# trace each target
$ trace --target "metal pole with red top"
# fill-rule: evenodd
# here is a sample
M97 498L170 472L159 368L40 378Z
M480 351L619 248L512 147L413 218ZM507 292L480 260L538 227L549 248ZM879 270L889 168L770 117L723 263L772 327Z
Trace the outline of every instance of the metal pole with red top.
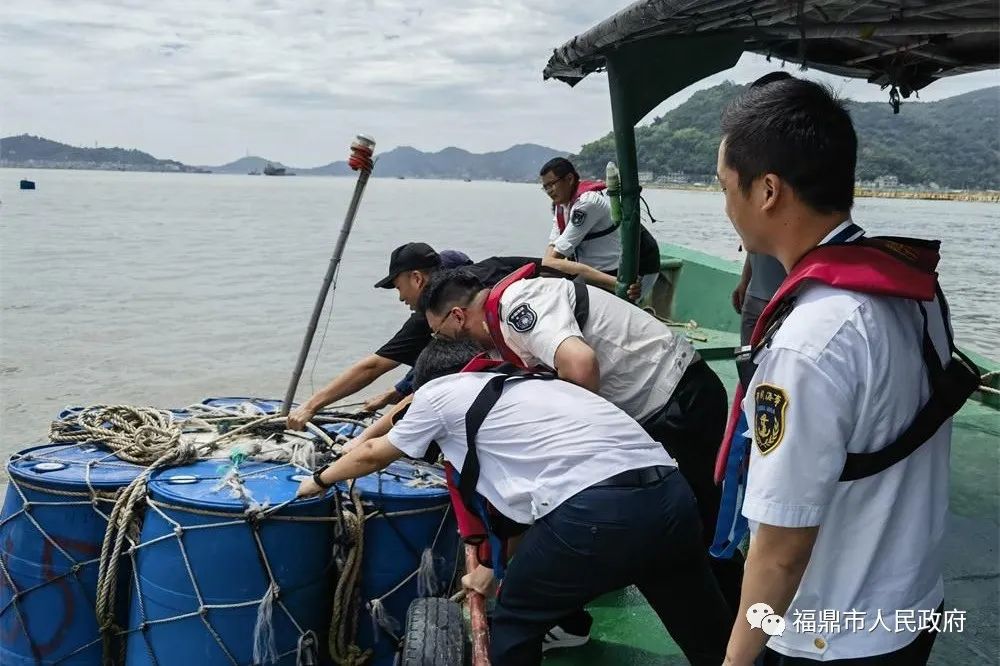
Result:
M351 146L351 154L347 162L351 169L359 172L357 183L320 291L318 295L294 371L283 402L281 415L287 417L310 350L313 338L330 288L334 281L357 211L361 198L374 166L373 155L375 140L363 135L357 135Z

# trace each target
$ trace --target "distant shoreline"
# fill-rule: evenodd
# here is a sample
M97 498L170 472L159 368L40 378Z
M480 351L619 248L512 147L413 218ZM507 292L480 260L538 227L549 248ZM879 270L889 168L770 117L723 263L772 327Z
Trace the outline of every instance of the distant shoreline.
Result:
M923 200L962 201L986 203L1000 203L1000 191L964 190L879 190L870 188L855 187L855 196L861 198L881 198ZM78 171L94 171L148 173L190 173L238 176L244 174L206 171L187 171L160 169L117 168L97 166L90 168L70 168L63 166L32 165L0 163L0 168L9 169L44 169ZM642 188L710 192L720 192L719 186L675 183L643 183ZM406 176L405 179L416 180L440 180L463 181L464 178L440 176ZM495 182L528 183L533 181L516 181L493 179L471 179L477 182ZM346 177L328 174L317 174L303 173L307 177ZM399 178L394 176L385 178Z
M941 191L925 190L878 190L870 188L855 187L855 196L861 198L919 199L924 200L961 201L988 203L1000 203L1000 191L956 190ZM716 185L700 185L652 183L646 183L643 187L653 189L664 189L711 192L719 192L720 188Z

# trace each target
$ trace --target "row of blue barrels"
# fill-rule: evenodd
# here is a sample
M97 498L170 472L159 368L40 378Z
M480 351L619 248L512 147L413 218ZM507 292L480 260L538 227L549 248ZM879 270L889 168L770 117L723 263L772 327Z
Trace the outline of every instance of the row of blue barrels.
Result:
M336 571L331 556L332 521L311 519L335 514L334 494L292 502L256 525L262 549L258 548L253 525L244 519L247 497L235 497L219 484L229 467L217 460L161 470L150 478L148 493L157 510L147 510L135 557L121 563L118 624L127 628L127 664L254 664L254 633L260 604L273 579L279 591L269 610L275 664L294 664L302 635L312 635L324 654ZM100 665L102 646L94 613L99 555L111 503L91 500L90 490L112 492L129 484L142 470L92 444L50 445L30 448L12 457L7 469L11 477L0 520L0 663L24 666L39 664ZM448 496L445 489L412 482L425 472L409 463L397 462L384 472L358 480L357 487L373 518L365 522L358 646L373 649L375 666L392 664L396 645L390 633L368 622L366 602L382 598L385 614L402 622L410 601L418 595L416 576L400 586L418 567L424 549L433 545L434 574L446 583L454 573L458 544L454 523L446 509ZM254 500L274 506L292 499L302 475L292 467L273 463L243 462L237 470L244 488ZM331 434L355 435L353 425L325 426Z

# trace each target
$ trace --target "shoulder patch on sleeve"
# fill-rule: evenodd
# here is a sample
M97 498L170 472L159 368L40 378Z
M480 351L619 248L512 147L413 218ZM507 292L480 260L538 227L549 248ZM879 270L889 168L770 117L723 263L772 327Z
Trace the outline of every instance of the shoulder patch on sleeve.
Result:
M572 212L571 219L571 224L575 226L580 226L585 222L586 218L586 211L578 207Z
M537 321L537 314L528 303L522 303L512 310L507 318L507 322L517 331L521 333L527 332L533 329Z
M778 447L782 441L785 433L785 417L789 399L787 392L783 388L770 384L759 384L754 391L754 401L755 405L754 420L754 441L761 455L766 455Z

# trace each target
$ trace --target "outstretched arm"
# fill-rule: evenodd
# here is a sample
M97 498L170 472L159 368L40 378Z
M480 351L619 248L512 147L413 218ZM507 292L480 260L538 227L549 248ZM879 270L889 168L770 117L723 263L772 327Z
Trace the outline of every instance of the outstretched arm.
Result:
M609 291L614 291L616 284L616 278L588 265L566 259L553 256L548 256L542 259L542 266L563 272L567 274L582 277L588 284L602 288Z
M344 446L344 452L347 452L371 440L382 436L388 433L396 419L396 415L407 407L413 400L412 394L402 399L399 403L364 430L359 435Z
M575 261L553 257L545 257L542 261L542 266L556 270L566 274L581 277L589 284L613 293L616 289L617 281L615 277L588 265ZM633 301L637 300L641 292L641 284L637 282L629 287L628 298Z
M383 469L396 460L400 458L405 454L390 443L387 437L380 437L369 441L346 454L333 463L319 475L324 484L331 485L338 482L361 477ZM298 497L314 495L323 492L323 488L316 483L311 476L302 481L297 492Z
M397 367L399 363L377 355L373 354L362 359L343 372L311 397L303 404L289 414L287 424L289 429L302 430L307 422L323 407L353 394L369 385L385 373Z

